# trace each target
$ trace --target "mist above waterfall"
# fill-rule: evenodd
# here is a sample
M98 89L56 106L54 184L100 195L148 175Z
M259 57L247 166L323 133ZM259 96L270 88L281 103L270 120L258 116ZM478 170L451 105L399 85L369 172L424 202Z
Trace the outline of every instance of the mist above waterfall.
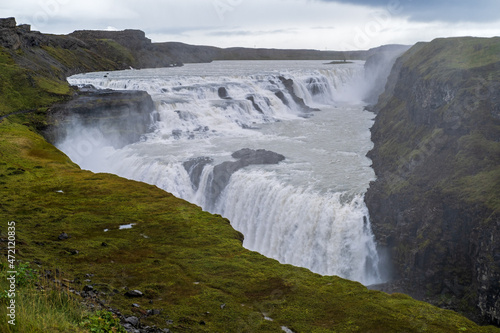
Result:
M305 267L321 274L333 274L368 284L381 282L376 246L371 231L368 214L362 197L374 175L366 155L371 146L369 130L373 115L363 109L361 85L364 77L363 62L335 66L316 61L233 61L188 65L181 68L94 73L70 77L70 83L80 85L91 84L99 88L146 90L152 97L159 115L154 132L144 135L142 141L119 148L108 146L102 136L90 134L93 140L86 138L94 129L86 127L75 130L57 145L82 167L98 172L107 172L156 185L207 210L228 217L234 227L245 235L244 246L285 263ZM244 162L243 157L258 151L269 157L251 157L251 163ZM77 153L83 139L91 143L84 155Z
M364 85L363 98L364 101L369 104L374 104L377 102L379 95L383 93L390 72L397 58L410 48L410 46L398 45L387 45L379 48L380 50L369 57L365 63Z

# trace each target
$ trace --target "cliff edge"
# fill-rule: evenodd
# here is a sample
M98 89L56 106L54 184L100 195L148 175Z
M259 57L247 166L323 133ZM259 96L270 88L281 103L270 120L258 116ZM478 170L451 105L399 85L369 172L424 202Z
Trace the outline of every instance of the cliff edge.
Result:
M372 130L373 150L369 153L377 178L371 185L365 197L377 242L388 251L395 281L381 289L402 291L445 308L453 309L463 313L478 322L500 325L500 38L467 38L437 39L429 43L418 43L397 60L389 77L385 92L380 97L374 110L377 114Z

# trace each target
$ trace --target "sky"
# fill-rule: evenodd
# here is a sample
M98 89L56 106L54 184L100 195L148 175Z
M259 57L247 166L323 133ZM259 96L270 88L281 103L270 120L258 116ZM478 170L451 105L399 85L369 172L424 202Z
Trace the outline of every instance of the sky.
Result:
M500 0L84 0L2 0L0 4L0 17L16 17L18 23L32 24L32 29L46 33L65 34L81 29L108 30L141 29L154 42L176 41L191 44L224 47L242 47L331 50L360 50L387 44L404 44L411 45L419 41L429 41L438 37L471 36L489 37L500 36Z

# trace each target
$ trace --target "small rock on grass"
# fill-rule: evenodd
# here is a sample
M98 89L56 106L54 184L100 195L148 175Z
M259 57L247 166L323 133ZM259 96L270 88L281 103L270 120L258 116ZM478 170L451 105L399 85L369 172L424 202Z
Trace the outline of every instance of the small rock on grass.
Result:
M69 238L69 235L66 233L65 232L61 233L58 237L58 240L65 240Z
M137 290L130 290L125 293L125 296L130 297L143 297L144 295L141 291Z
M134 316L130 316L125 319L125 322L130 324L135 327L139 324L139 320L138 318Z

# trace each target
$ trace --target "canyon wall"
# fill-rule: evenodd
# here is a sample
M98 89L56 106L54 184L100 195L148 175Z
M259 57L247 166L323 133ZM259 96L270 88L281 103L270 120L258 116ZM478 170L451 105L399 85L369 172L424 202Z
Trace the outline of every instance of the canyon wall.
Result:
M401 291L443 307L458 310L478 322L500 324L500 54L500 38L467 38L438 39L431 42L417 44L396 61L383 94L374 109L377 114L372 131L373 149L369 154L378 179L370 185L365 199L370 212L374 232L380 245L388 254L394 281L380 289L388 291Z

